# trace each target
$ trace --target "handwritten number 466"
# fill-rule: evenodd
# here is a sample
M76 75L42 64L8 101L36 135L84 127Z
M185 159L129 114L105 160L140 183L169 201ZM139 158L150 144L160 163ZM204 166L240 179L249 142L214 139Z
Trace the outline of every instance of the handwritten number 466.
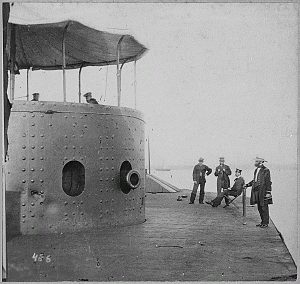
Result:
M51 261L51 255L48 255L45 257L44 253L36 254L35 252L32 257L34 260L34 262L38 262L36 261L42 262L44 260L47 262L45 263L50 263Z

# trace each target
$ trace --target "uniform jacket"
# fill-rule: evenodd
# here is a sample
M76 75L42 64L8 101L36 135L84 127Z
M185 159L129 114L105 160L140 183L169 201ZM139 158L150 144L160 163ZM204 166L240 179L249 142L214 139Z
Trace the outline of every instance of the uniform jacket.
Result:
M97 100L93 98L92 98L88 100L88 103L93 104L98 104Z
M237 194L235 195L240 195L242 192L244 184L245 186L245 181L243 177L241 176L240 176L233 181L235 181L233 187L232 185L231 191L233 191Z
M253 205L259 202L262 207L265 203L269 204L273 204L272 198L268 199L264 198L267 193L271 193L272 188L271 187L272 184L270 176L270 170L263 165L262 166L258 174L257 181L258 182L253 181L255 180L255 176L258 169L256 168L254 172L254 179L245 186L252 186L250 201L250 204Z
M230 167L227 165L219 165L218 167L217 165L214 175L217 176L217 182L225 181L224 182L224 188L228 188L230 187L230 183L229 176L232 173ZM224 168L225 170L225 171L223 170Z
M205 165L204 164L200 166L198 163L197 165L195 165L193 172L193 181L197 181L199 183L205 183L206 181L205 174L210 175L212 171L212 169Z

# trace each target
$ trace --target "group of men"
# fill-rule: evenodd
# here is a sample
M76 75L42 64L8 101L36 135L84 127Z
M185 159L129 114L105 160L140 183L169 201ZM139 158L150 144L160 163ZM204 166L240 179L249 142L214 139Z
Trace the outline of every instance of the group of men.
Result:
M213 207L219 206L224 197L224 199L227 206L230 202L229 195L236 197L242 194L243 188L252 187L250 202L251 205L257 204L257 206L261 219L261 223L256 225L257 226L263 228L267 228L269 223L269 210L268 205L273 203L271 192L271 186L272 184L269 169L264 164L266 161L262 158L255 158L255 168L253 180L246 184L244 179L241 175L242 170L237 168L235 172L235 178L233 186L230 189L230 181L229 177L232 173L230 168L227 164L226 166L224 157L220 157L219 161L220 163L216 168L214 174L217 178L217 197L210 201L205 202ZM206 177L212 173L212 169L203 163L204 159L199 157L198 164L194 166L193 175L193 180L194 184L189 204L194 204L198 188L200 185L199 203L204 205L204 201Z

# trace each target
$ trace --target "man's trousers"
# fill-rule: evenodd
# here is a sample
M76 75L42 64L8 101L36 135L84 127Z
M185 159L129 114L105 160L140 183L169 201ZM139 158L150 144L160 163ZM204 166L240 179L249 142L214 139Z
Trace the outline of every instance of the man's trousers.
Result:
M261 206L259 202L259 199L257 205L257 206L261 219L261 224L264 225L268 225L269 223L269 210L268 203L267 205L265 201L265 204Z
M218 178L217 181L217 196L220 195L221 191L222 193L222 187L224 190L227 189L229 188L224 188L225 182L225 181Z
M198 187L200 184L200 189L199 202L202 203L204 199L205 191L204 193L205 183L196 183L198 184L194 184L193 189L191 195L190 201L193 202L194 202L194 201L196 197Z

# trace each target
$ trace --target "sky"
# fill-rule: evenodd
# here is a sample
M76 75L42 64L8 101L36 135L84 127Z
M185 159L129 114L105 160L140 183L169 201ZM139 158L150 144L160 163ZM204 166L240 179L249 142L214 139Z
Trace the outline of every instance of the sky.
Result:
M228 164L253 166L255 156L264 157L271 165L286 164L297 164L297 112L298 70L297 47L298 42L297 27L297 4L293 3L101 3L45 4L15 3L11 10L11 21L22 23L54 22L68 19L72 19L95 28L112 32L131 34L150 50L137 63L137 108L144 113L147 133L150 137L151 159L153 165L194 165L200 156L205 159L205 163L212 166L217 165L219 156L224 156ZM92 91L93 95L100 103L117 105L116 66L84 68L82 72L82 92ZM51 100L62 101L62 71L30 71L29 76L29 93L40 92L41 100ZM122 106L134 107L134 83L133 62L124 65L122 76ZM78 102L78 70L67 71L67 100ZM26 96L26 71L16 78L16 97Z

